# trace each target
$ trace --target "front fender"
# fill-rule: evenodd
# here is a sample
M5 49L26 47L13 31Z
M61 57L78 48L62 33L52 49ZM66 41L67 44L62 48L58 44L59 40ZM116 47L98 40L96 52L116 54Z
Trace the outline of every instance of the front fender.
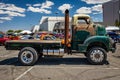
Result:
M92 43L97 42L103 43L106 47L108 50L109 46L109 37L105 36L91 36L93 37L89 37L84 41L84 45L88 46Z

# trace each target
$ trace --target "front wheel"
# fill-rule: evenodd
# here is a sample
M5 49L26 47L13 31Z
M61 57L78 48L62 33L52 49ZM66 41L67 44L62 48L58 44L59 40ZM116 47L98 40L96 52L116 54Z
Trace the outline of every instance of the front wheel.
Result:
M106 52L103 48L97 47L93 47L95 48L91 48L88 53L87 56L88 60L91 64L100 65L104 64L106 62L107 56Z
M38 55L35 49L31 47L26 47L22 49L19 53L18 58L20 62L24 65L29 66L35 64L35 63L38 59Z

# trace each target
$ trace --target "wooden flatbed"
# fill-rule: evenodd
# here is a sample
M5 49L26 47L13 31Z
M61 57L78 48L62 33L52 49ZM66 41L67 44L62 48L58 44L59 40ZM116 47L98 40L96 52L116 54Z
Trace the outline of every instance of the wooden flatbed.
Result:
M8 50L19 50L23 48L24 47L32 47L36 48L49 49L53 48L56 49L61 47L61 41L59 40L37 40L33 39L35 40L14 40L6 41L5 48Z

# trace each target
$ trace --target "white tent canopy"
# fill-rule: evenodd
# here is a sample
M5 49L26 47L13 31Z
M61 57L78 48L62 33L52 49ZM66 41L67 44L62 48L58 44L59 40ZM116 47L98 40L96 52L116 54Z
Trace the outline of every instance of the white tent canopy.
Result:
M113 26L106 27L106 30L109 31L113 31L114 30L115 31L120 30L119 27L114 26Z
M31 34L32 32L28 30L23 30L25 31L20 32L20 34Z

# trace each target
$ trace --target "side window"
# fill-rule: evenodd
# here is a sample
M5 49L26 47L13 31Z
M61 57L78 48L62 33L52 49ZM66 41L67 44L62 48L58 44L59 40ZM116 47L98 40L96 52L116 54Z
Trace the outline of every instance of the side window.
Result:
M83 19L79 19L78 21L77 19L77 24L86 24L86 21Z

